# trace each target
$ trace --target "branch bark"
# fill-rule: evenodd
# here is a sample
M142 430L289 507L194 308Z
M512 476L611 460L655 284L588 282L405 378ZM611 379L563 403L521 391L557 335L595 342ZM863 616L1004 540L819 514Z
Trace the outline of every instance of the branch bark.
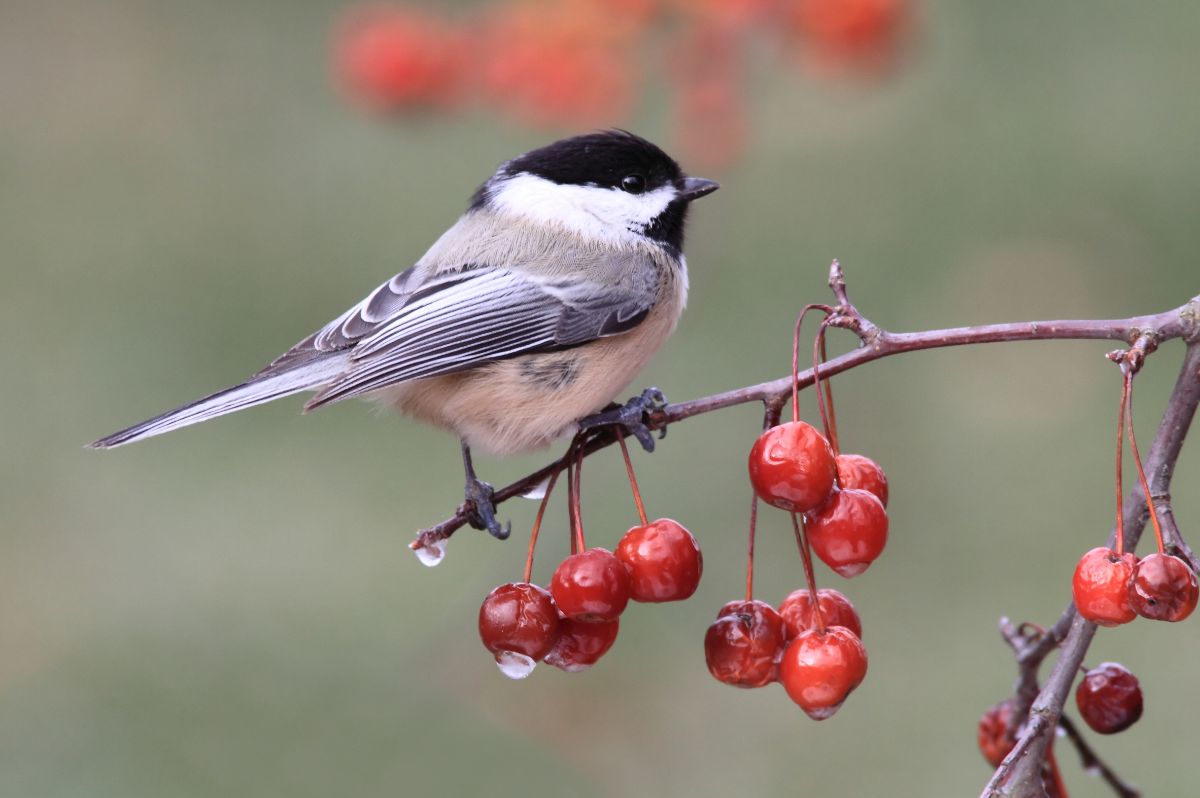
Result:
M822 364L819 372L826 378L880 359L903 353L956 346L1019 341L1082 339L1122 341L1132 346L1142 336L1150 336L1158 343L1180 338L1188 342L1200 340L1200 295L1177 308L1151 315L1107 320L1060 320L1020 322L901 333L888 332L866 319L849 301L841 268L835 260L829 282L839 302L830 324L853 331L863 343L859 348ZM653 431L698 415L751 402L761 402L776 413L789 399L793 380L789 376L671 405L651 414L646 425ZM472 508L464 503L447 519L418 533L410 547L415 550L438 545L467 523ZM532 491L563 463L557 460L496 491L494 499L495 505ZM591 440L583 451L585 457L616 442L615 435ZM801 390L814 384L812 368L798 374L797 382Z

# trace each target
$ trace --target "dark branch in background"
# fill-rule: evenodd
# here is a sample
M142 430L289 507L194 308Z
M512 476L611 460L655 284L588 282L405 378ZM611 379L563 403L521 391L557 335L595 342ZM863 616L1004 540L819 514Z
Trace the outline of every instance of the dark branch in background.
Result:
M1131 348L1127 356L1135 368L1164 342L1179 338L1187 344L1183 367L1165 410L1146 462L1151 494L1162 519L1166 546L1200 571L1197 557L1180 535L1170 508L1169 486L1174 467L1200 399L1200 295L1181 306L1157 314L1109 320L1063 320L1020 322L903 333L888 332L861 315L849 299L843 272L835 260L828 281L838 303L826 323L852 331L861 340L861 347L821 365L821 375L830 377L884 357L934 348L1015 341L1085 339L1122 341ZM1046 632L1027 625L1015 627L1005 619L1001 625L1002 633L1014 650L1020 671L1013 716L1022 726L1014 748L997 769L983 792L984 798L1036 798L1045 795L1041 777L1051 740L1060 725L1074 742L1087 767L1093 766L1121 798L1135 798L1139 793L1124 783L1096 756L1061 710L1097 627L1077 616L1074 606L1069 604L1057 622ZM768 418L776 418L792 394L791 376L664 407L647 415L647 428L658 431L691 417L750 402L763 402ZM464 502L450 518L419 533L411 549L436 548L469 520L472 507ZM1140 485L1123 503L1127 550L1133 551L1149 515ZM565 464L557 460L494 493L495 505L534 490ZM614 443L621 431L589 439L580 456L585 457ZM1058 648L1062 649L1044 686L1039 687L1036 674L1045 657ZM795 380L801 389L813 384L812 369L801 372Z

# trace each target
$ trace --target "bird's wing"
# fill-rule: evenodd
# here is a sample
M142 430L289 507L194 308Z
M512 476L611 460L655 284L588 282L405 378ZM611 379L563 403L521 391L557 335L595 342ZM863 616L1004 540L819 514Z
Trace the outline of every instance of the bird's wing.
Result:
M366 393L396 383L460 371L522 353L566 348L630 330L645 318L655 299L654 283L657 276L653 264L646 260L616 270L624 277L618 284L605 286L576 278L541 276L506 268L476 267L423 280L418 287L407 271L382 286L365 300L298 346L323 351L349 349L348 368L313 397L306 409Z

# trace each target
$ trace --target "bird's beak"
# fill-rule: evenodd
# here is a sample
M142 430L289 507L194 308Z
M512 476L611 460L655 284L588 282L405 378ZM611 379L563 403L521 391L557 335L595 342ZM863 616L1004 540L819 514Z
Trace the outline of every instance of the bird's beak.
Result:
M682 190L680 196L682 199L689 202L711 193L719 188L719 184L714 181L702 178L694 177L686 177L682 182Z

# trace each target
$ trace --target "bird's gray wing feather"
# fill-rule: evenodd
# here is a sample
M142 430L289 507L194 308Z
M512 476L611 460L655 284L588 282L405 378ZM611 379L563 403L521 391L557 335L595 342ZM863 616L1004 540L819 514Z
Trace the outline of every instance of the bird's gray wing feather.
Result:
M309 409L401 382L456 372L519 354L565 348L626 331L637 325L649 312L656 294L653 283L657 276L653 264L647 260L634 268L620 270L625 278L616 285L602 285L573 278L539 276L511 269L480 267L438 276L407 292L403 273L378 289L369 298L311 338L311 346L321 349L349 348L349 367L305 405Z

